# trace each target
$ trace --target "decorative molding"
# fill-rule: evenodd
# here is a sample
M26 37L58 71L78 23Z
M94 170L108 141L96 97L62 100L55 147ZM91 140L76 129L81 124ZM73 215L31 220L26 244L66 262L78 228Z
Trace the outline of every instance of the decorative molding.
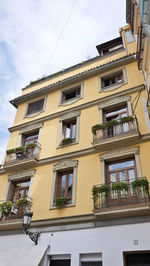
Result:
M115 97L111 95L111 99L103 102L98 106L100 110L101 109L102 109L109 106L115 105L119 103L127 102L131 100L131 97L129 96Z
M78 163L78 161L76 160L68 160L61 162L54 165L53 167L53 171L57 171L63 169L69 168L72 167L72 168L77 167Z
M81 82L73 86L69 86L64 89L61 90L59 96L59 106L64 106L69 105L73 103L82 99L83 97L83 92L84 84L85 83ZM79 87L80 87L80 97L74 98L64 102L62 102L62 96L63 92L71 90L76 88Z
M112 98L113 97L122 97L122 96L130 94L135 92L141 90L142 87L144 90L144 87L142 83L141 85L127 89L124 91L115 93L112 95L106 96L102 98L98 99L85 103L81 104L78 106L73 107L66 110L57 112L53 114L47 115L43 117L36 119L33 121L28 122L24 123L22 123L19 125L14 126L8 129L10 131L8 132L13 132L17 130L19 130L25 127L26 126L30 125L34 123L37 123L51 120L66 114L69 112L80 110L85 109L89 107L103 103L103 102L108 100Z
M30 177L34 176L34 175L36 171L37 170L33 170L31 171L21 171L16 174L12 175L9 175L8 177L8 181L11 181L25 178L26 177Z
M28 126L23 126L25 127L21 129L19 133L21 134L30 132L34 130L39 129L43 127L43 122L36 123L32 122L33 123Z
M60 122L62 121L66 121L65 120L79 116L80 116L80 109L79 111L69 112L69 111L68 109L68 113L63 115L59 118Z
M125 155L138 154L139 154L139 147L131 147L127 148L125 147L119 147L121 148L116 148L111 150L111 152L107 152L102 154L99 156L100 160L102 160L102 161L107 159L111 159L115 157L120 157Z

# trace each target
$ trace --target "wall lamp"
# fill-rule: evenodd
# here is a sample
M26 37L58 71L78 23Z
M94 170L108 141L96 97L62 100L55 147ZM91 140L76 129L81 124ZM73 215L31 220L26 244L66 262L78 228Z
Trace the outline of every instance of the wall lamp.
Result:
M23 227L26 234L27 235L29 235L29 237L34 243L35 241L35 245L37 245L40 234L41 233L35 233L28 231L29 226L30 228L31 219L33 215L33 212L27 211L25 211L23 215Z

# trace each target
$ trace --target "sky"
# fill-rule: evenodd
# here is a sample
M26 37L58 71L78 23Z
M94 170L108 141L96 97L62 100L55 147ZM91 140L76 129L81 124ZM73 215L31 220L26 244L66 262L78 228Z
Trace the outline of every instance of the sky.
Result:
M21 89L30 83L30 81L34 81L44 76L49 75L58 71L98 55L95 46L106 41L119 37L118 29L126 24L126 0L108 0L106 1L100 0L28 0L0 0L0 115L0 162L1 162L5 152L9 136L8 128L13 125L16 109L8 102L21 94Z

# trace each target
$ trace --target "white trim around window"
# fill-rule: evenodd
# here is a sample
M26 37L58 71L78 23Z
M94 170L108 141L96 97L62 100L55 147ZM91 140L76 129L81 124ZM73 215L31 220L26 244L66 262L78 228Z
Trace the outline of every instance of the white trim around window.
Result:
M50 209L55 209L56 207L55 203L56 191L56 187L57 181L58 171L68 170L69 169L73 169L73 177L72 194L72 198L71 202L66 205L66 207L76 206L75 205L76 197L76 193L77 175L77 171L78 161L76 160L68 160L61 162L54 165L53 168L53 176L51 192L50 207Z
M68 87L66 88L61 90L59 96L59 106L65 105L69 105L83 98L84 88L84 84L82 81L81 83L74 85L76 86ZM80 87L80 96L66 101L63 101L63 94L64 92L68 92L70 89L70 91L79 87Z
M120 68L120 69L113 71L109 72L106 74L101 74L99 77L98 82L99 92L105 92L117 89L126 84L127 82L127 78L126 69L124 68ZM122 72L123 77L123 81L119 83L116 83L114 84L103 88L102 85L102 79L104 78L111 77L111 75L113 76L118 73L121 72Z
M26 106L24 118L30 118L38 115L42 112L44 112L46 107L47 96L45 96L38 98L39 99L29 101ZM32 103L36 102L40 100L41 100L44 99L43 108L39 111L35 112L31 114L27 114L28 107L30 103Z

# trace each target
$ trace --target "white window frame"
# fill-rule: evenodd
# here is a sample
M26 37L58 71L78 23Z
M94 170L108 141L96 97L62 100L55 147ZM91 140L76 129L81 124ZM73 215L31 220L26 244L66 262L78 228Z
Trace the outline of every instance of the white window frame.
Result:
M78 161L76 160L68 160L64 161L54 165L53 168L53 176L51 192L50 207L50 209L54 209L56 208L55 201L56 192L57 186L56 188L57 182L58 171L70 169L73 169L73 176L72 193L72 197L71 201L65 206L68 207L75 206L76 198L76 191L77 175L77 171Z
M114 71L109 72L106 74L101 74L99 77L99 92L105 92L117 89L126 84L127 83L127 79L126 70L125 68L121 68L119 69L118 69ZM103 88L102 85L102 79L104 78L111 77L111 75L113 76L118 73L121 72L122 70L123 78L123 82L115 84L113 84L109 86Z
M66 88L61 90L59 96L59 106L65 105L69 105L83 98L83 90L84 84L83 82L81 83L74 85L76 86L68 87ZM77 88L80 87L80 97L74 98L63 102L63 93L69 91L70 89L70 91Z
M68 113L64 115L59 118L58 134L57 141L57 148L61 148L62 147L71 145L79 143L79 132L80 116L80 111L76 111L74 112ZM63 122L68 121L66 120L70 120L71 119L76 119L76 137L74 142L64 145L62 145L62 140L64 139L63 126Z
M35 100L32 100L27 103L25 113L24 118L29 118L39 115L40 113L45 111L46 105L47 96L43 96L45 97L41 97ZM38 111L35 112L31 114L27 114L29 104L36 102L40 100L41 100L44 99L43 107L42 110Z

